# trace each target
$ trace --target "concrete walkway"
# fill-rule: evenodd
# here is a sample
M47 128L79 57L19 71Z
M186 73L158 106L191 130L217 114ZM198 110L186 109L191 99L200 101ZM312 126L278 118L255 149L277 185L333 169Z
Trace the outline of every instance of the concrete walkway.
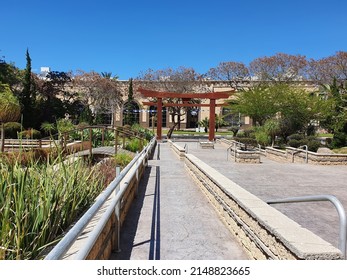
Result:
M199 145L195 142L178 142L177 144L183 147L188 143L188 152L199 158L239 185L260 198L265 201L271 199L284 198L294 196L329 194L336 196L347 210L347 166L329 166L294 163L280 163L275 161L269 160L265 157L261 157L262 164L255 164L235 163L231 157L227 158L227 146L220 144L215 144L215 149L201 149ZM338 215L333 205L329 202L309 202L307 203L279 204L272 207L274 207L292 219L330 243L337 248L338 245L338 238L339 224Z
M170 260L199 260L244 259L248 258L240 246L219 218L217 213L204 195L185 170L184 164L165 142L160 147L160 159L156 161L157 155L154 156L155 160L151 160L139 188L139 194L130 211L121 231L121 252L112 255L111 259L118 259L157 260L161 259Z

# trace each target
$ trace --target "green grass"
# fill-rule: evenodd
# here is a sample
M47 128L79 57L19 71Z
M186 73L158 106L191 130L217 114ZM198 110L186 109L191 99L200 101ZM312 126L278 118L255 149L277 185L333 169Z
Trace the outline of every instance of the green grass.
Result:
M180 135L209 135L209 133L192 131L190 130L174 130L173 134ZM215 132L215 135L232 135L232 132L230 131L219 131ZM167 129L163 129L162 132L163 135L165 135L167 134L169 130Z
M319 133L318 132L317 137L328 137L333 138L333 134L329 133Z

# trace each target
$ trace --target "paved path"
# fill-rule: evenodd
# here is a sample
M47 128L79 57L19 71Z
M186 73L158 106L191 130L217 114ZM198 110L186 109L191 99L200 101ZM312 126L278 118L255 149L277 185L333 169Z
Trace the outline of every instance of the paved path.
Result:
M235 163L229 155L228 161L226 151L227 147L221 144L215 144L215 149L201 149L197 143L187 142L189 151L188 152L193 154L247 190L265 201L269 199L308 195L327 194L335 195L341 202L347 212L347 166L328 166L293 163L281 163L273 161L262 156L262 164L253 164ZM333 205L329 202L311 202L307 203L301 203L272 205L289 217L329 242L336 247L338 246L338 232L339 226L337 213ZM183 147L185 143L176 143Z
M150 160L140 187L140 192L131 209L122 229L121 236L121 252L113 255L110 259L137 259L144 260L148 259L183 260L197 260L210 259L214 260L225 259L244 259L248 258L234 238L221 221L213 207L185 170L184 162L179 160L177 156L166 143L162 143L160 147L160 160Z

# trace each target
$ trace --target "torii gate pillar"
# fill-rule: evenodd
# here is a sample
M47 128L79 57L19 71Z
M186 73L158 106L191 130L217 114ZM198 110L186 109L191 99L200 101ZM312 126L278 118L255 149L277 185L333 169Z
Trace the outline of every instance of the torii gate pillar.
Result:
M157 140L162 140L162 98L158 98L157 101Z
M214 99L210 99L210 104L209 108L210 112L209 123L209 141L214 141L215 137L215 114L216 100Z

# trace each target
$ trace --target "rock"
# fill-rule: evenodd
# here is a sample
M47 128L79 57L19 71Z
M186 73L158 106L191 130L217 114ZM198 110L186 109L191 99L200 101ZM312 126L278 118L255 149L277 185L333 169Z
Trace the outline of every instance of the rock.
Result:
M317 153L324 154L334 154L334 153L331 149L324 147L320 147L319 149L318 147Z

